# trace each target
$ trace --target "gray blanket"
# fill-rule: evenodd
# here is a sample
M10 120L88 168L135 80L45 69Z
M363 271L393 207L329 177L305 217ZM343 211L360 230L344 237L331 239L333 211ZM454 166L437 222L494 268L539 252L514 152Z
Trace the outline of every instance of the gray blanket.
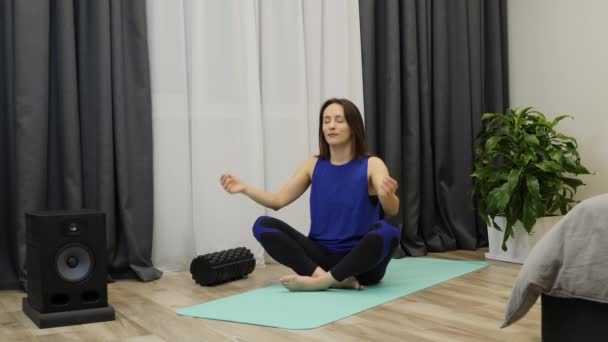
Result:
M577 205L538 242L528 256L519 273L506 309L504 321L502 327L506 327L523 317L534 304L541 293L545 293L555 297L570 298L575 298L608 303L608 193L585 200Z

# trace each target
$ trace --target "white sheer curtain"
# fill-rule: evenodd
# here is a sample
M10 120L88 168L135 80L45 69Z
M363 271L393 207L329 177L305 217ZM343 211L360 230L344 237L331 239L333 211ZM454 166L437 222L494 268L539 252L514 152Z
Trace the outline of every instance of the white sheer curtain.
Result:
M184 270L196 255L242 246L251 249L259 262L263 262L263 250L251 234L252 223L259 215L269 215L282 219L306 234L309 228L308 192L288 207L276 212L262 207L242 195L227 195L218 182L223 172L232 172L247 182L268 191L275 191L289 179L301 161L318 152L318 111L322 102L328 97L347 97L363 109L363 99L358 2L347 0L258 1L216 0L172 1L148 0L148 30L153 98L155 201L153 263L162 270Z

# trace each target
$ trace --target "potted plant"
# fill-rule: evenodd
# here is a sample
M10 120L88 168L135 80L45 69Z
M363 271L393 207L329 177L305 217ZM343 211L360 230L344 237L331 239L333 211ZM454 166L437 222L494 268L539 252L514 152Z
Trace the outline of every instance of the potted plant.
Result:
M576 139L556 131L555 126L569 115L562 115L549 122L546 116L530 107L518 111L510 109L503 113L487 113L482 116L484 127L479 134L473 173L474 183L473 193L477 198L477 210L488 226L488 236L490 244L490 250L486 257L506 261L523 262L531 246L525 242L523 248L512 246L523 250L509 261L496 256L508 250L507 243L510 237L516 239L515 230L523 230L519 235L528 235L536 231L535 226L540 218L553 216L557 213L566 214L575 204L574 196L578 187L584 184L581 180L573 177L590 172L581 164ZM491 241L497 235L502 238L501 251L497 247L500 242Z

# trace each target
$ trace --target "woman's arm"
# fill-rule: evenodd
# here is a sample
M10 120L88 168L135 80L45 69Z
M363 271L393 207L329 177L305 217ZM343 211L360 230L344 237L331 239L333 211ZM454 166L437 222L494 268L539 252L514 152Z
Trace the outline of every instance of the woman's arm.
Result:
M393 216L397 214L399 210L399 199L395 193L398 187L397 181L390 177L387 167L381 159L377 157L370 157L368 161L368 170L369 178L386 214Z
M261 205L276 211L286 206L294 201L302 195L311 183L311 176L317 159L313 157L303 162L298 168L290 180L277 192L266 192L242 181L237 177L231 174L225 174L221 176L220 181L225 190L231 194L238 193L242 193Z

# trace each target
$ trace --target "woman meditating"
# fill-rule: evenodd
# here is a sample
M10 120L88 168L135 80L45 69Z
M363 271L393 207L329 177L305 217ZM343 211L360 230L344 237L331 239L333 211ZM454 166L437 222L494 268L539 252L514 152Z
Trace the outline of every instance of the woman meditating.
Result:
M400 237L400 230L381 219L381 209L385 214L395 216L399 209L399 200L395 193L398 187L397 182L391 177L383 161L368 152L362 118L358 108L347 99L330 99L321 106L319 121L319 154L302 162L291 179L277 192L266 192L242 181L233 174L223 174L220 180L224 189L231 194L242 193L261 205L276 210L288 205L300 197L311 185L310 202L311 226L309 235L305 236L281 220L266 216L258 217L253 226L253 234L270 256L280 263L292 269L297 275L287 275L280 278L281 284L291 291L314 291L332 288L344 288L363 289L363 285L376 284L382 279Z

